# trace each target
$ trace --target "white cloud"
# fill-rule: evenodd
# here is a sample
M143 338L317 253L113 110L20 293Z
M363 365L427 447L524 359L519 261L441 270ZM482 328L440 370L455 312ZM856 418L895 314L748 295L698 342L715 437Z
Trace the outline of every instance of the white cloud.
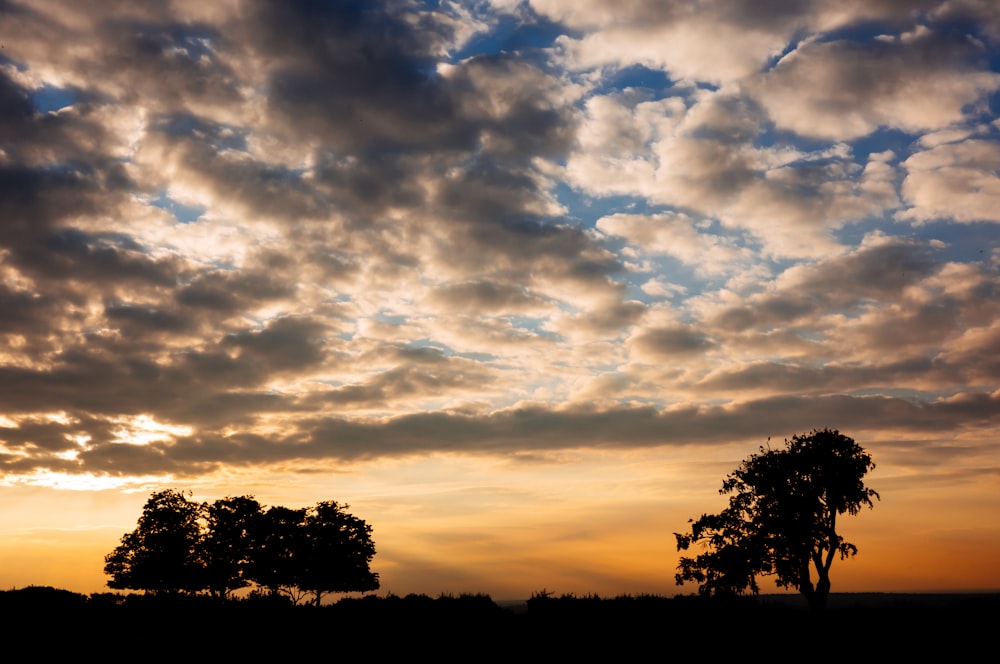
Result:
M922 223L933 219L952 219L959 222L1000 221L1000 141L982 138L958 142L943 143L926 150L915 152L901 164L907 173L902 186L903 196L909 207L899 215L903 218Z
M966 42L954 42L930 34L899 44L860 44L848 42L813 42L805 44L783 58L773 69L758 76L747 86L778 126L804 136L833 140L849 140L868 135L880 127L897 128L913 133L944 128L965 118L966 108L1000 88L1000 74L980 71L967 62L979 54Z
M711 276L729 273L739 269L742 264L750 261L750 253L735 246L731 240L725 237L699 231L690 218L682 214L635 215L618 213L598 219L596 228L609 235L623 237L641 254L659 254L671 256L694 268L697 273Z

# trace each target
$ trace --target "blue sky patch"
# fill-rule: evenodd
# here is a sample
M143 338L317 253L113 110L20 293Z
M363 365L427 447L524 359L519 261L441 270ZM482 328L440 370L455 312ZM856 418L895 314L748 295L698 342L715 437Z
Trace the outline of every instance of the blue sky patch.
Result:
M205 207L197 205L186 205L175 200L168 196L165 191L160 191L155 199L150 199L149 204L164 210L172 214L177 221L184 224L193 223L199 220L206 210Z
M45 85L35 90L31 95L32 104L37 112L42 113L55 112L67 107L72 106L76 99L76 95L72 90L57 87L49 85Z

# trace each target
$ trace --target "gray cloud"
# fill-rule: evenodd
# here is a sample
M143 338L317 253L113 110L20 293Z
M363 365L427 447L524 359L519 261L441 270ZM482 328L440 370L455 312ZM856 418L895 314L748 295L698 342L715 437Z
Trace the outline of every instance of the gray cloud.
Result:
M775 290L748 298L746 304L726 308L718 314L714 322L722 327L737 330L755 327L770 327L790 324L807 317L813 317L854 310L873 300L880 301L895 299L903 289L930 275L936 268L932 248L905 242L889 242L861 249L857 252L811 266L796 267L786 272Z
M631 343L639 350L655 357L669 357L676 354L684 354L701 352L713 346L711 340L697 330L681 326L672 326L647 329L632 339Z
M525 312L540 308L544 304L544 300L515 284L501 284L489 281L474 281L445 285L436 290L431 296L434 301L452 310L465 311L472 315L506 312Z
M920 404L907 399L837 395L810 397L774 397L725 406L680 407L662 411L650 408L580 409L556 410L540 407L523 407L482 416L449 412L419 413L371 423L333 418L303 421L300 429L279 439L245 434L222 437L182 437L172 442L152 442L144 446L109 442L80 453L79 460L58 466L113 474L200 473L222 465L255 465L301 460L357 460L437 452L456 452L493 455L517 452L581 448L628 449L666 445L708 445L736 440L762 442L769 437L781 437L826 424L860 432L889 429L913 433L996 427L997 397L985 394L967 394L948 400ZM6 459L6 468L26 469L24 459ZM52 468L52 459L43 457L33 463Z

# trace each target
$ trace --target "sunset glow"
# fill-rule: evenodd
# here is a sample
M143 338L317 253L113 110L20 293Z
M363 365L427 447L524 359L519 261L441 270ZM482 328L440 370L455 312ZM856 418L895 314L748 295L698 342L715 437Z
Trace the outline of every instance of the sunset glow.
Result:
M308 2L255 0L86 3L36 0L4 3L0 15L0 488L0 586L54 585L81 592L106 591L102 558L134 524L150 491L188 489L198 501L252 493L264 504L300 507L335 499L372 525L383 592L488 592L496 598L527 598L531 593L674 594L674 535L693 517L719 509L722 478L758 447L818 428L837 428L870 451L877 467L867 480L882 500L842 525L860 555L833 567L833 591L1000 590L1000 137L1000 12L989 0L814 0L790 3L575 0Z

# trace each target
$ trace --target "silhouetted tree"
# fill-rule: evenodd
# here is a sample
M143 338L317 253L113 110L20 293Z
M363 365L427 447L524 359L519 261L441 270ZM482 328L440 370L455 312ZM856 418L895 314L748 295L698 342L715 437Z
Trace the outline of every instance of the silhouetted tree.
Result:
M272 595L285 594L297 602L300 598L299 585L301 562L301 552L304 546L304 526L306 509L292 509L280 506L274 506L261 513L257 519L254 549L248 564L247 572L250 579L259 586L268 590Z
M105 557L105 573L112 577L108 584L110 588L140 590L152 593L175 593L185 591L197 591L203 587L203 568L196 552L201 534L201 504L188 500L184 493L173 489L152 493L146 503L135 530L124 535L119 546Z
M297 603L312 593L318 606L324 593L373 590L379 588L378 576L369 569L375 549L369 524L345 511L350 506L327 500L307 510L277 506L264 509L252 496L228 497L209 504L190 501L181 491L167 490L151 494L135 531L124 535L120 545L105 558L105 572L112 577L108 584L111 588L141 590L152 593L207 592L221 599L252 583L274 596L282 595Z
M374 590L379 588L378 575L370 570L370 563L375 553L375 548L371 536L372 527L364 521L346 512L350 505L341 505L333 501L325 501L308 510L305 517L301 554L302 558L298 582L301 588L313 593L315 605L320 606L322 594L326 592L345 592Z
M856 554L857 548L844 540L836 531L838 514L858 514L862 506L872 507L879 494L864 485L863 478L874 466L870 456L852 439L834 430L825 429L791 437L784 449L760 449L760 454L751 455L724 480L720 493L730 495L728 507L718 514L706 514L691 522L691 531L685 534L675 533L678 550L686 550L694 543L705 545L706 551L694 558L681 557L675 579L679 585L689 581L698 582L700 594L727 595L758 592L757 576L773 575L778 586L795 588L804 595L813 611L824 609L830 589L829 571L835 557L847 558ZM811 571L816 571L817 581L812 582Z
M233 591L249 585L248 567L253 557L261 523L262 508L259 502L251 496L223 498L202 506L206 527L200 540L199 551L204 570L204 583L212 595L225 598Z

